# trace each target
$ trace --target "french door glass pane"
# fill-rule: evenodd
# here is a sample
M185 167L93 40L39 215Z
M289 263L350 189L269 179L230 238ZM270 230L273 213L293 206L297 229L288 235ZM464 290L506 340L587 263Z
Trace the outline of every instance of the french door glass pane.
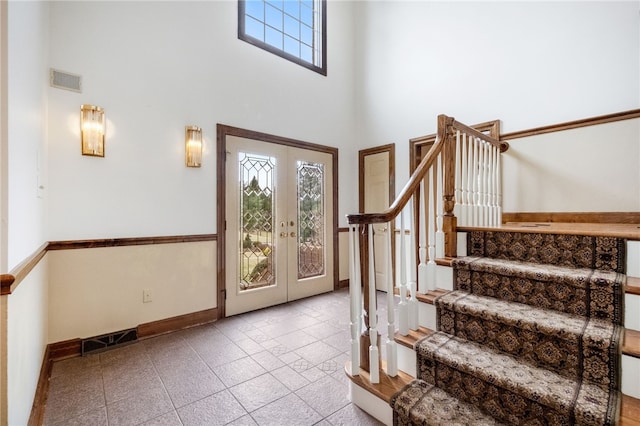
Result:
M239 152L240 198L239 231L240 235L239 260L240 279L239 286L240 291L267 286L275 285L274 238L274 211L275 189L274 175L275 167L275 158L261 155Z
M302 279L324 274L325 264L325 248L324 233L325 222L324 199L324 164L297 161L297 196L298 204L297 208L298 222L298 278Z

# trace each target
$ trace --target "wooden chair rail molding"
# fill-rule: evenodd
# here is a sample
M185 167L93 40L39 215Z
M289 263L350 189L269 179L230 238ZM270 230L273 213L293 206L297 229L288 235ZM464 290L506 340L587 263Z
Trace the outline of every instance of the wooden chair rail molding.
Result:
M640 212L520 212L516 213L510 212L502 212L502 223L515 222L535 222L580 223L598 223L621 224L640 224Z
M640 118L640 109L636 109L588 118L550 125L524 130L503 134L499 136L501 141L514 139L572 129L613 122L637 118Z
M33 269L48 251L57 250L82 249L91 248L133 246L138 245L165 244L210 241L217 241L217 234L199 234L195 235L144 237L104 239L59 241L47 242L37 249L33 254L17 265L8 274L0 274L0 295L9 295L16 289L19 284Z

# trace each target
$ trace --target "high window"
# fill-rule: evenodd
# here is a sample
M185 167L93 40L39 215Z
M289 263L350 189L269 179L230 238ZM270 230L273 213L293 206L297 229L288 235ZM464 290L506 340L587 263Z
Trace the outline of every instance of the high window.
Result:
M243 40L254 45L326 76L326 0L238 0L238 37Z

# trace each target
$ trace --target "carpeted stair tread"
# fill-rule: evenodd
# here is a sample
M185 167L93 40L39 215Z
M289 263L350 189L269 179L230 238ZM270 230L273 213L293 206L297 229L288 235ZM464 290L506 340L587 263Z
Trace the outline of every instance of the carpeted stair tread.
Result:
M618 272L532 263L528 262L468 256L453 260L455 275L455 288L479 295L494 297L503 300L533 305L582 316L602 318L623 325L624 309L623 303L626 280L626 276Z
M442 332L437 332L416 343L418 378L444 389L455 397L477 405L500 421L512 423L525 423L538 419L544 419L543 423L613 424L619 412L619 391L609 392L596 385L569 379L549 370L520 362L512 356Z
M492 231L473 231L468 233L468 255L507 260L513 260L543 264L614 271L625 274L626 259L625 240L621 238L557 234Z
M484 413L474 405L461 401L442 390L422 380L417 379L408 384L391 398L390 404L394 411L393 426L418 425L471 425L487 426L500 424L492 417Z
M566 266L552 265L521 261L469 256L453 259L452 264L459 269L466 269L483 272L495 272L500 274L534 279L547 281L572 283L577 280L587 280L596 270L588 268L579 268ZM615 277L617 273L612 271L600 271L611 277Z
M615 326L609 322L596 318L587 318L519 303L504 301L489 297L480 296L461 291L453 291L437 299L436 304L440 307L482 318L491 321L495 321L507 324L511 324L528 331L553 335L570 341L577 345L583 334L589 341L598 345L607 342Z
M570 379L580 378L608 389L619 389L619 352L623 334L623 328L606 321L594 318L586 318L518 303L508 302L489 297L480 296L460 291L455 291L436 299L438 330L462 338L505 352L533 365L548 368Z

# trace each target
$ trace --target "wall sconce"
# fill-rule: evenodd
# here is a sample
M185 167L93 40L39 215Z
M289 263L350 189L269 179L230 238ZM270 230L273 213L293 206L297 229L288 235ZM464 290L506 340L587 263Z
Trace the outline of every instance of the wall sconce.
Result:
M185 126L185 151L186 167L200 167L202 163L202 129L196 126Z
M105 116L103 108L91 105L81 105L81 139L82 155L104 157Z

